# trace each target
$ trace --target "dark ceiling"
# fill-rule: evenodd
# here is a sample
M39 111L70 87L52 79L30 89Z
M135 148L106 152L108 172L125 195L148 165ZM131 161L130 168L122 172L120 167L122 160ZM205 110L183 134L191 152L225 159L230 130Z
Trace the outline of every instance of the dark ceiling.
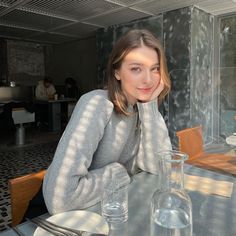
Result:
M232 0L145 0L0 0L0 37L4 38L17 39L42 43L57 44L88 37L95 34L96 30L100 28L106 28L112 25L119 24L145 17L157 15L162 12L187 6L194 5L212 14L216 15L228 13L236 10L236 3Z

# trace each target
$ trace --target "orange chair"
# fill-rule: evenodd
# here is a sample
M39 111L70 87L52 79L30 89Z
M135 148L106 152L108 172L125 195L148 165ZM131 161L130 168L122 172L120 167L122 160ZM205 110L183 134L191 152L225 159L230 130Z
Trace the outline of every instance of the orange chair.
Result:
M29 174L9 180L9 185L11 200L12 225L13 226L15 226L21 222L28 207L30 200L36 195L40 188L42 184L42 182L46 172L46 170L45 170L35 173Z
M186 152L189 156L189 160L188 158L187 163L203 168L212 170L224 173L236 175L236 157L232 156L228 156L220 153L208 153L204 152L202 132L202 128L203 127L199 126L197 127L189 128L176 132L179 142L179 151Z

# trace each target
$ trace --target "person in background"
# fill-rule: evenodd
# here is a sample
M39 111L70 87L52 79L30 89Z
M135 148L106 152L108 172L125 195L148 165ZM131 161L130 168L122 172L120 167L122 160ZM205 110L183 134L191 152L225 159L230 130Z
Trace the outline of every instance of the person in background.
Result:
M161 45L157 38L150 31L136 29L128 32L120 38L114 46L109 59L107 69L107 75L108 83L107 90L93 90L81 96L74 110L71 118L58 144L53 160L48 169L43 182L43 193L46 205L50 214L54 214L67 211L86 208L100 202L102 193L102 186L107 187L115 177L119 182L119 187L129 184L131 176L142 170L155 174L159 172L155 154L159 151L172 149L171 143L166 125L158 107L170 90L170 81L166 65L165 55Z
M54 99L54 95L56 94L56 90L53 84L52 83L52 79L50 77L46 76L45 76L44 80L41 80L39 81L35 91L35 95L36 99L41 100L45 100Z
M67 77L65 80L65 97L69 98L73 98L78 99L79 97L80 96L78 87L75 80L71 77Z
M54 99L54 95L56 94L56 90L53 84L52 85L52 80L50 77L46 76L45 75L44 79L39 81L37 86L35 90L35 94L36 100L41 100L46 101L52 99ZM37 127L47 127L48 125L48 104L46 103L36 103L35 105L36 109L36 113L35 114L36 118L36 123Z

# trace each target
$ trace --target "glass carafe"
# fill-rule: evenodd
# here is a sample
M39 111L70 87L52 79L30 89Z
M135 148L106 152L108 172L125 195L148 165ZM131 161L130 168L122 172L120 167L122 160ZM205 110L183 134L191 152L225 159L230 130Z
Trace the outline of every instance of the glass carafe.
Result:
M175 151L165 151L157 153L157 159L159 163L160 171L160 187L153 195L151 203L151 236L192 236L192 205L191 200L189 196L184 189L184 178L183 167L184 161L188 158L187 154Z

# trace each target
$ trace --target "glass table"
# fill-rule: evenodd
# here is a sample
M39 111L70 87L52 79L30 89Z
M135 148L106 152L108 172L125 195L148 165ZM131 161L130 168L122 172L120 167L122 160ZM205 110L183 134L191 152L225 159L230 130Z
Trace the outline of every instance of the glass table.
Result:
M234 176L225 175L189 165L184 165L184 171L188 180L188 175L198 176L213 180L222 181L227 181L233 183L232 193L230 197L225 197L213 194L205 193L198 190L206 183L202 180L197 182L194 190L187 190L187 191L191 198L193 205L193 236L231 236L236 235L236 190L235 188L236 180ZM158 176L153 175L145 172L141 172L133 177L129 189L129 217L128 222L113 228L110 232L109 236L146 236L150 235L150 204L152 195L158 187ZM33 236L36 226L28 222L17 225L17 229L21 231L26 236ZM18 235L11 229L10 229L0 233L0 236L11 236ZM88 210L100 213L100 202L94 206L89 208ZM208 183L209 187L213 189L218 187ZM47 218L49 215L45 215Z

